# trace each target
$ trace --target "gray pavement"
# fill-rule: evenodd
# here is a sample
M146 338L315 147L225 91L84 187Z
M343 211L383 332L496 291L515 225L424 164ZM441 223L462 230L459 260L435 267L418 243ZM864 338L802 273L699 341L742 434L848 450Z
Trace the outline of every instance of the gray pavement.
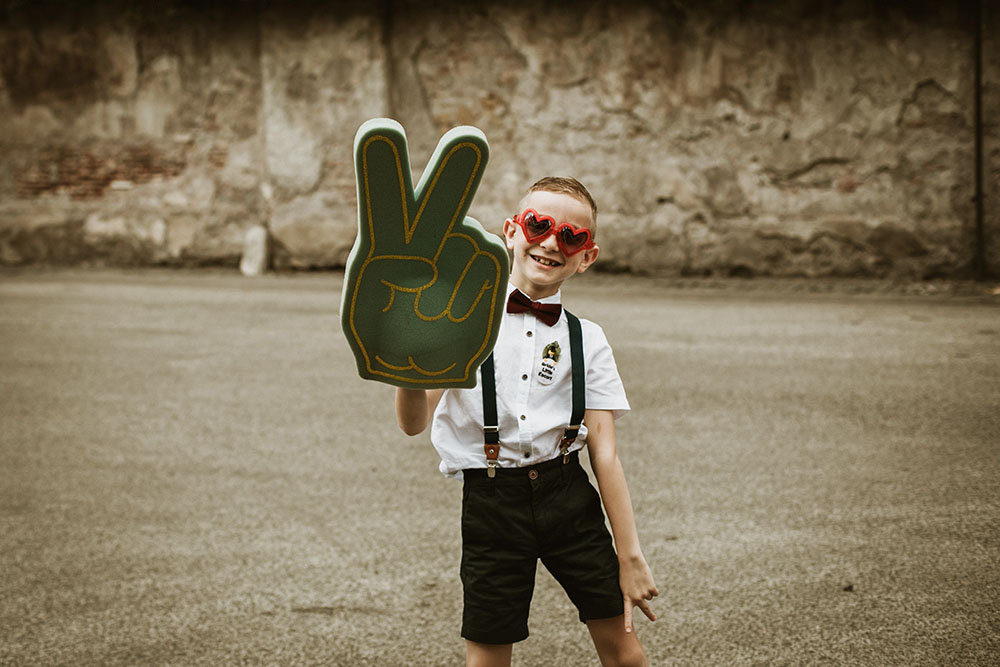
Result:
M245 279L221 272L28 271L0 275L0 665L461 665L458 509L461 485L440 478L428 437L405 438L394 426L391 387L359 380L337 321L341 276L316 274ZM997 665L1000 644L1000 300L978 286L885 286L875 283L667 281L588 275L566 286L565 301L576 313L604 324L629 392L634 412L619 422L619 451L628 474L644 548L660 587L657 623L636 623L653 665ZM586 633L558 586L540 569L529 640L515 648L515 665L597 665Z

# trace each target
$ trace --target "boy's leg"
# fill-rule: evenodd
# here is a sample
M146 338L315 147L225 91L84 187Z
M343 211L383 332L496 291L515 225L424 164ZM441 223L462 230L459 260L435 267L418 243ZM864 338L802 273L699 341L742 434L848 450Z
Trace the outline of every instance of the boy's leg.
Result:
M601 662L605 667L634 665L648 667L646 656L634 632L625 633L623 598L619 578L619 563L607 528L599 494L578 462L564 466L558 487L544 507L553 513L545 521L548 538L542 561L567 592L579 612L580 619L586 623Z
M589 620L586 623L603 667L648 667L648 660L634 630L630 633L625 632L624 615L612 618Z
M527 478L504 478L500 475L493 481L484 474L476 476L467 471L463 493L461 578L463 586L463 606L462 637L475 644L500 645L512 644L528 637L528 620L537 563L537 547L532 530L531 501Z
M512 644L484 644L466 640L467 654L467 667L510 667L512 658Z

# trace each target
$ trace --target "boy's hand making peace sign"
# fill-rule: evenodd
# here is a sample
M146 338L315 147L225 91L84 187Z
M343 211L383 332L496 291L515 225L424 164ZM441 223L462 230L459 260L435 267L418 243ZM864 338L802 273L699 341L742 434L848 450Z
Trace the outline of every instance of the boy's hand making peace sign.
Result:
M341 325L354 352L360 376L415 390L476 385L476 369L490 353L497 338L509 272L507 249L499 238L485 231L476 220L466 216L488 158L488 147L484 133L473 127L457 127L444 135L414 190L403 126L389 119L372 119L361 126L354 141L359 213L359 234L347 263L341 306Z

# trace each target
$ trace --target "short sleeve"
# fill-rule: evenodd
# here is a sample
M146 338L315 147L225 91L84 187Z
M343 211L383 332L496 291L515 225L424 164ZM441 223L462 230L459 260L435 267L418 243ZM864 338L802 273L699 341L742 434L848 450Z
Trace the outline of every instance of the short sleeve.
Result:
M630 409L623 384L619 374L613 352L603 330L599 325L587 320L581 320L584 342L586 373L586 404L588 409L611 410L616 419L627 413Z

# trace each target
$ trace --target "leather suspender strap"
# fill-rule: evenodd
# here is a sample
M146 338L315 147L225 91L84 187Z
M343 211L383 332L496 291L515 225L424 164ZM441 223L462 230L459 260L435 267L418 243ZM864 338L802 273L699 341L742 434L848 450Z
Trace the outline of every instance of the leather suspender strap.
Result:
M579 319L568 311L564 310L569 325L572 381L572 412L569 424L565 430L563 438L560 444L560 449L565 463L569 462L569 454L568 450L578 436L585 412L586 406L585 379L586 373L582 340L582 329Z
M563 456L563 463L569 463L569 448L575 441L581 428L586 407L585 367L581 325L579 319L568 311L564 309L569 327L572 391L572 409L570 421L564 432L560 445L560 452ZM495 477L499 453L499 440L494 359L492 353L480 367L483 404L484 426L484 450L486 455L488 474L490 478Z
M489 478L495 477L495 470L498 466L499 446L499 440L494 360L492 352L480 367L482 391L484 420L484 450L486 455Z

